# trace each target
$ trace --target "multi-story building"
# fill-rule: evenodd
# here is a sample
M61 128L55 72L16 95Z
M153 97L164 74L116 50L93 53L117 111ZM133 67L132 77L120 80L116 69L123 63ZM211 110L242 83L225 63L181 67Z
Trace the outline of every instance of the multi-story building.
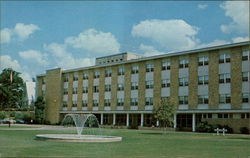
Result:
M240 127L250 127L249 119L250 109L249 98L250 100L250 66L249 41L212 47L148 57L143 57L126 53L101 58L97 58L95 66L86 67L68 70L63 70L59 68L51 70L47 70L46 74L37 76L37 96L45 96L46 106L46 119L52 123L59 123L66 113L92 113L96 115L101 125L135 126L139 126L143 127L155 125L152 113L154 106L158 106L162 98L168 98L176 108L174 119L174 127L188 129L195 131L196 125L201 121L207 121L212 124L230 125L237 133Z

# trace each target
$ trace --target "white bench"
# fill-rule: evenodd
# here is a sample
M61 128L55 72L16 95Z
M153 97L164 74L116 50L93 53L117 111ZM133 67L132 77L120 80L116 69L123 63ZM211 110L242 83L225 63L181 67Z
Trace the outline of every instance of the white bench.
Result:
M225 136L225 132L227 132L227 129L224 128L222 129L217 128L213 130L218 133L217 134L218 136L220 131L221 132L223 133L223 136Z

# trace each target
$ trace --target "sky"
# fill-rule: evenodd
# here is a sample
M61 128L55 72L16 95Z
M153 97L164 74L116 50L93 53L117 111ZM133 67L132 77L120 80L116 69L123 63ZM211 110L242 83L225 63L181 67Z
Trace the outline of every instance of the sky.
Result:
M142 1L0 1L0 71L6 68L12 68L16 71L21 72L21 76L25 81L29 81L34 78L39 74L44 74L46 70L60 67L64 69L69 69L94 65L96 56L98 57L125 52L132 52L146 56L156 55L224 44L240 42L249 40L249 1Z

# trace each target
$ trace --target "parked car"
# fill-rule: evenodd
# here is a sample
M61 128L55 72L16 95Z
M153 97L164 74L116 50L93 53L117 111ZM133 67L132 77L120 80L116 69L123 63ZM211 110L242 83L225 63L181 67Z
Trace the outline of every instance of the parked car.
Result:
M7 123L15 124L16 122L17 121L7 118L6 117L3 121L4 124L9 124Z
M16 123L22 124L26 123L24 122L26 121L19 119L14 121L16 121Z

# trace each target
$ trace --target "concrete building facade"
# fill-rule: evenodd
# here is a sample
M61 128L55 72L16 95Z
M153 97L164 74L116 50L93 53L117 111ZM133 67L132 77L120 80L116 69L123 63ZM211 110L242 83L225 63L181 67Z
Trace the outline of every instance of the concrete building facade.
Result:
M239 132L239 127L246 127L250 128L249 116L250 112L250 66L249 41L245 42L224 45L161 55L149 57L141 57L127 53L120 54L101 58L97 58L96 65L88 67L67 70L57 69L49 70L44 74L37 76L37 96L45 96L46 106L46 120L52 123L59 123L66 113L92 113L96 115L101 125L134 126L149 127L158 125L158 122L153 118L152 111L154 107L159 105L162 98L169 98L170 102L174 104L176 108L174 119L174 127L180 129L195 131L197 124L201 121L208 121L209 123L227 125L233 128L235 132Z

